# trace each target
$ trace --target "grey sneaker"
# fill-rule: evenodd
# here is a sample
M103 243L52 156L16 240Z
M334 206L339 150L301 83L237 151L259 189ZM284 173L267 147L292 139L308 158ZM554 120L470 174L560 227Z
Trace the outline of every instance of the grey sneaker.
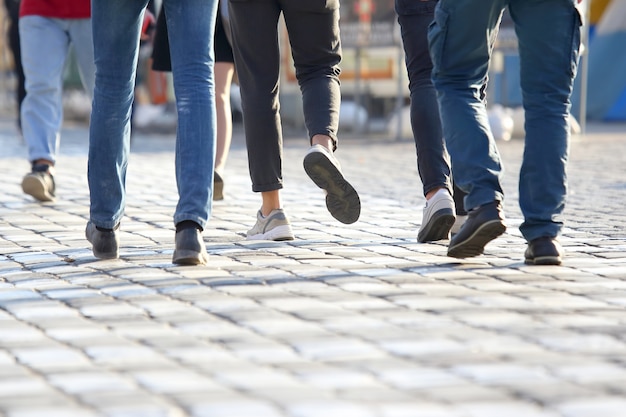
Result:
M55 182L53 177L50 172L49 166L45 164L32 165L32 171L23 177L22 184L23 193L30 195L39 201L44 202L50 202L55 200Z
M318 187L326 191L326 201L327 209L334 218L345 224L350 224L356 222L360 216L361 206L359 197L356 191L348 181L344 177L339 163L332 153L324 147L320 145L312 145L306 155L303 162L305 171L308 175Z
M119 224L111 231L103 231L98 229L92 222L88 222L86 228L85 234L87 239L93 246L93 253L95 257L102 259L115 259L119 257L119 239L118 232Z
M257 221L253 228L247 232L247 240L267 240L280 241L293 240L294 238L293 232L289 221L286 215L282 209L276 209L271 211L269 215L265 217L262 215L260 209L257 213Z
M446 189L440 189L427 201L423 211L422 223L418 235L417 239L420 243L440 240L449 238L450 231L455 221L455 206L453 198Z

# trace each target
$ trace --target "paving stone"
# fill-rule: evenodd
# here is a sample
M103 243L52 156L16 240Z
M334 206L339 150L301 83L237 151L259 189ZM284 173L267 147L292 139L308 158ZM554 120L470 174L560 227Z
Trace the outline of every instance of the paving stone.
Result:
M410 401L400 402L383 402L378 408L380 417L463 417L467 415L464 411L456 410L456 411L450 406L438 404L426 401Z
M98 365L129 369L151 367L167 366L172 363L160 354L145 346L127 343L123 345L98 345L85 347L85 353Z
M598 413L603 416L612 417L619 417L623 415L626 408L626 401L623 397L601 396L593 398L587 398L573 399L562 403L557 406L557 410L567 417L583 417L588 416L592 413Z
M384 356L383 351L370 344L345 337L332 337L306 339L296 340L291 342L293 347L306 358L311 358L322 361L337 361L346 359L353 360L368 360Z
M299 417L311 417L318 416L322 414L328 417L373 417L377 414L365 404L356 404L346 401L317 401L311 400L309 401L304 401L289 405L287 411L290 416Z
M556 404L568 399L577 398L594 398L601 394L605 388L598 385L590 387L586 387L575 383L571 383L564 381L549 381L545 383L539 381L530 384L527 382L517 384L512 381L509 385L508 389L517 396L531 400L536 403L541 404Z
M80 351L62 346L53 346L11 349L11 352L21 364L29 368L44 372L67 371L84 368L89 366L89 359Z
M30 376L26 376L0 380L0 397L3 403L5 398L11 399L9 398L16 396L26 396L36 394L34 395L44 396L47 394L53 394L54 390L41 378L32 375Z
M558 417L557 413L550 411L542 410L540 406L525 403L518 401L510 401L506 402L480 402L461 404L454 407L465 413L470 417L496 417L504 415L515 417L535 416L538 417Z
M226 400L218 400L211 402L206 402L192 406L190 415L194 417L212 416L217 417L228 417L232 416L251 417L255 416L262 417L278 417L283 415L280 409L267 402L242 398L236 398L230 401Z
M23 409L17 408L8 410L6 416L9 417L39 417L43 415L50 417L97 417L100 415L96 411L90 410L77 405L76 407L60 406L49 406L41 407L33 406Z
M51 385L68 394L78 395L91 392L95 393L104 392L127 391L136 389L136 384L128 376L116 374L112 372L91 370L90 371L74 372L51 373L46 376Z

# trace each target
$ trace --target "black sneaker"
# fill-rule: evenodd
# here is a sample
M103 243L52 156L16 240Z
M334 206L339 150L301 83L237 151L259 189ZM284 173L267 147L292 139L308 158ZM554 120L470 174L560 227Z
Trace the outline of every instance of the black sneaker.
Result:
M548 237L541 237L533 240L528 243L528 246L525 252L525 263L535 265L559 265L562 263L563 249L557 240L553 237L546 236Z
M451 257L460 258L465 258L477 256L483 253L485 245L492 240L504 233L506 229L500 201L495 201L469 211L467 219L458 233L451 239L448 250L447 255Z
M92 249L94 256L100 259L115 259L119 258L119 238L118 233L119 223L113 230L103 230L98 228L90 221L86 225L85 235L87 239L92 245Z
M42 202L50 202L55 200L55 182L53 177L50 172L50 166L45 164L33 164L31 172L24 176L21 184L24 193L29 195Z
M202 236L201 231L194 227L190 228L187 228L177 231L175 235L175 248L172 261L174 264L185 265L205 265L208 261L208 256Z

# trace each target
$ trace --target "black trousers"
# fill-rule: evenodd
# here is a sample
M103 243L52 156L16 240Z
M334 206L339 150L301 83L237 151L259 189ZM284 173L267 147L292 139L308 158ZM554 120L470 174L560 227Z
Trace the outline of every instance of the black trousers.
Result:
M25 79L21 61L20 39L19 34L19 27L18 23L19 19L19 14L20 0L5 0L5 5L8 13L9 21L8 38L15 65L15 71L17 78L16 96L18 124L21 129L21 121L20 108L26 94L25 87Z
M171 64L167 25L163 8L157 16L156 31L153 44L152 57L153 60L152 69L156 71L171 72ZM220 4L218 4L218 11L214 39L214 48L215 62L234 62L232 50L219 10Z
M336 146L340 104L341 98L339 81L341 54L339 30L339 0L229 0L229 10L232 33L234 58L239 80L242 101L243 117L252 187L255 192L272 191L282 188L282 129L279 111L279 74L281 63L278 25L280 14L284 17L297 79L302 94L305 124L310 138L317 134L324 134L332 138Z

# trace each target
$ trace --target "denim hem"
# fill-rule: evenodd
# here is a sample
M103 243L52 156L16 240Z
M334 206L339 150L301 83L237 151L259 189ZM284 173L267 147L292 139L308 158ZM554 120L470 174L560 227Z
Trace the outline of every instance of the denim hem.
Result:
M90 217L89 222L95 225L96 227L106 229L116 229L121 223L121 219L100 221Z
M174 225L175 225L183 221L187 221L187 220L196 222L198 224L203 228L201 229L205 229L208 222L208 219L206 219L197 215L189 213L180 213L174 215Z

